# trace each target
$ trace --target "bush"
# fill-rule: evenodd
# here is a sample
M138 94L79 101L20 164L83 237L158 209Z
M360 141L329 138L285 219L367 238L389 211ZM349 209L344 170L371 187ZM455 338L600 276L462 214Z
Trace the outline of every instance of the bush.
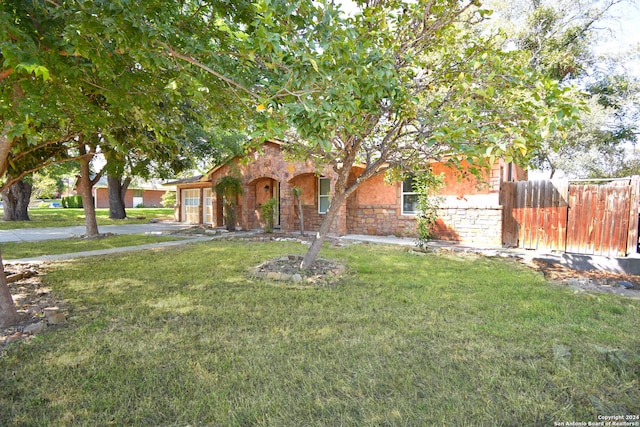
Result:
M83 206L82 200L82 196L78 195L74 195L72 196L64 196L61 201L62 203L62 207L65 208L82 208Z
M177 192L168 190L162 195L161 200L161 205L166 208L174 207L176 202L176 193Z
M242 182L240 178L233 176L226 176L218 180L214 188L217 194L222 196L223 200L223 214L225 223L228 231L236 231L236 214L237 196L243 194Z
M264 231L267 233L272 233L274 228L274 223L275 209L277 205L277 201L275 198L271 198L263 204L260 209L261 209L262 218L264 222Z
M437 195L444 185L444 174L435 175L429 171L420 174L414 177L414 189L419 194L418 199L418 209L421 213L417 216L418 236L416 243L418 247L425 248L432 235L433 229L438 218L437 211L442 202L443 198Z

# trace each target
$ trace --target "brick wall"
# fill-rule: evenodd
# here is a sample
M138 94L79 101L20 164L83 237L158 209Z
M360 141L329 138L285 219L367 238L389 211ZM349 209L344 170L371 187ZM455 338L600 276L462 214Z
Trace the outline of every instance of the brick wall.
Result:
M166 190L144 190L143 195L143 205L146 207L161 207L161 200ZM96 208L109 208L108 189L103 187L95 189ZM128 189L125 193L125 208L134 208L133 203L134 189Z

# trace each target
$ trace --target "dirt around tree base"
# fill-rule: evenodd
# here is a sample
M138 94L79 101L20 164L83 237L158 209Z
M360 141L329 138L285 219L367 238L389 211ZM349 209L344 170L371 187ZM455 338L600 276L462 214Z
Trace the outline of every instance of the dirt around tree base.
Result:
M336 284L341 276L346 272L346 267L341 263L335 260L317 259L310 269L302 269L299 267L304 257L297 255L285 255L268 260L251 269L249 273L251 277L255 277L267 280L292 284L300 286L332 286Z
M65 309L65 304L54 295L49 288L45 287L42 282L42 276L46 267L46 264L14 264L5 266L5 272L8 278L17 275L25 276L8 284L18 313L18 321L17 325L6 328L0 330L0 357L5 346L17 341L29 339L48 328L58 327L66 322Z

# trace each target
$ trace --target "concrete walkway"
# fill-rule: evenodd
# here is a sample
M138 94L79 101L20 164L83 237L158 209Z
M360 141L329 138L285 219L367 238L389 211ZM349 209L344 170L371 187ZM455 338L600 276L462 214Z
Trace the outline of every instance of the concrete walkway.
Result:
M85 234L86 230L85 226L71 226L69 227L45 228L30 228L7 230L0 230L0 243L11 242L29 242L71 238L80 236ZM133 224L113 225L99 226L99 233L127 234L158 233L169 231L176 231L182 229L189 228L189 225L182 223L167 221L143 224Z
M154 243L134 246L121 247L97 250L76 252L72 253L47 255L37 257L6 260L3 260L5 264L20 264L61 260L66 260L84 257L136 251L157 249L181 245L194 242L209 241L215 237L185 237L184 240L180 240Z

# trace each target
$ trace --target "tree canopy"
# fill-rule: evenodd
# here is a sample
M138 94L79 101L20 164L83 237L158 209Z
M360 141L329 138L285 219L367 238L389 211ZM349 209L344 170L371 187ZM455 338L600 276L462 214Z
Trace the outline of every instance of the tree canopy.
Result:
M227 50L227 33L217 28L222 18L239 24L253 13L249 2L237 1L185 2L145 1L102 1L8 0L0 3L0 140L0 189L5 189L26 175L50 165L75 159L79 160L84 181L90 180L88 164L97 152L137 153L160 153L164 164L175 165L174 154L185 152L184 139L176 138L184 129L181 109L187 101L204 111L216 111L216 120L228 127L242 122L246 109L223 78L211 78L211 74L175 55L176 49L186 53L196 50L221 72L234 65L227 56L218 56L215 52ZM86 215L88 234L97 233L97 225L90 226L90 215ZM0 324L14 321L16 317L2 314ZM132 129L134 135L146 137L121 138ZM238 74L235 79L242 82L242 76Z

